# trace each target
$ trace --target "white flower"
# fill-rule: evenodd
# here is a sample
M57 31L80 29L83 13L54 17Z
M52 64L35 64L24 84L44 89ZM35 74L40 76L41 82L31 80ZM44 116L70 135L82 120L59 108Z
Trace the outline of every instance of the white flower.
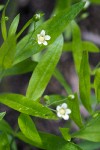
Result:
M72 94L68 96L69 98L74 99L76 97Z
M39 33L41 34L37 34L38 42L38 44L48 45L47 40L50 40L52 38L48 35L45 35L45 30L43 30Z
M69 119L69 115L71 112L71 110L67 108L67 104L65 103L61 104L63 105L58 105L56 108L57 112L57 116L60 118L64 118L62 119L67 120Z

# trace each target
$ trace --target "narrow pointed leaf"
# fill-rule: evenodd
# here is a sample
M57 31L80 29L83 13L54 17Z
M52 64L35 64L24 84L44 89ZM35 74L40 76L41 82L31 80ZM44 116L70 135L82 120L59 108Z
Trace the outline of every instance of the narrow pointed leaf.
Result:
M99 103L100 101L100 68L96 70L94 83L95 91L97 100L98 100Z
M6 69L11 67L13 62L16 49L16 37L13 35L11 36L5 40L5 41L1 47L0 50L0 67L5 68L3 69L7 68Z
M86 109L90 112L92 111L91 108L90 93L90 69L88 59L88 53L89 52L85 51L84 50L83 55L80 67L79 78L79 85L80 97L82 102Z
M36 128L34 123L31 118L27 115L23 114L21 114L18 119L18 123L21 130L25 136L29 139L33 141L39 145L41 146L42 144L42 142L39 134Z
M4 112L0 113L0 122L2 120L6 113L7 112Z
M10 36L16 33L18 26L20 17L19 13L14 19L11 24L8 32L8 36Z
M58 62L62 52L63 42L63 37L61 36L57 38L55 42L51 45L50 46L48 50L46 52L44 56L43 56L38 64L35 69L30 80L27 91L27 97L31 98L32 99L36 100L41 97L51 77Z
M1 94L0 97L0 103L2 103L8 106L13 109L23 113L26 114L42 118L47 119L52 119L56 120L57 118L55 114L48 108L37 102L33 101L22 95L16 94Z

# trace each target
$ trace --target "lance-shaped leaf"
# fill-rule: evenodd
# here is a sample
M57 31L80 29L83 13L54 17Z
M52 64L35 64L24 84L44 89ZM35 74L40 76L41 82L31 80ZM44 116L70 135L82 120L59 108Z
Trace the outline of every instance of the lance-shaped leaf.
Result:
M78 14L82 9L84 7L84 3L83 2L79 2L81 3L78 3L74 5L69 9L64 9L66 10L61 11L54 17L53 17L47 21L37 28L35 32L33 33L31 33L26 36L19 42L17 46L17 50L14 64L15 64L31 56L36 53L37 53L45 48L45 46L42 46L38 45L37 38L37 34L38 34L42 31L40 30L44 30L47 32L45 33L51 36L51 38L49 42L48 40L48 44L50 44L54 42L59 35L63 32L66 27Z
M95 142L100 142L100 114L98 114L98 115L89 121L84 128L77 132L72 135L72 136L77 138L84 139Z
M0 122L2 120L6 113L7 112L4 112L0 113Z
M95 91L97 100L98 100L99 103L100 101L100 68L96 70L94 83Z
M15 75L23 74L33 71L37 64L37 62L35 62L29 59L27 59L17 64L11 68L5 70L4 75L4 76L8 76Z
M82 57L82 47L81 34L79 26L77 25L75 21L72 21L71 26L72 24L72 35L73 39L72 44L72 51L75 64L75 66L77 73L79 73L80 65Z
M26 114L42 118L47 119L55 119L53 120L57 119L56 115L48 108L39 103L35 101L33 101L22 95L16 94L1 94L0 97L0 103L2 103L8 106L13 109L23 113Z
M6 23L6 17L5 12L9 2L9 0L8 0L5 6L2 14L1 23L1 29L2 35L4 40L6 40L7 36L7 32Z
M8 32L8 36L10 36L16 33L18 26L20 17L19 13L14 19L11 24Z
M18 119L18 123L20 128L23 133L28 139L33 140L34 138L34 142L41 146L42 144L42 142L39 134L36 128L34 123L31 118L27 115L23 114L21 114Z
M89 52L85 51L84 50L83 55L80 67L79 78L79 87L80 97L83 104L88 111L91 112L91 108L90 93L90 69L88 59L88 53Z
M0 49L0 67L2 67L4 69L10 68L11 67L13 62L16 49L16 38L13 34L12 36L8 37L3 44Z
M52 75L57 64L62 52L63 42L63 37L61 36L60 35L52 45L50 45L50 46L43 57L42 57L40 61L36 67L33 73L28 86L27 92L26 96L30 98L36 100L39 98L40 98L44 91Z

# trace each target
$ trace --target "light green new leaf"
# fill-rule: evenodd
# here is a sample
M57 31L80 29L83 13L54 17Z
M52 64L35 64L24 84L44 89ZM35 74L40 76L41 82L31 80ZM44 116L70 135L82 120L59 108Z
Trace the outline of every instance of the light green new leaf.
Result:
M63 37L61 36L60 35L52 45L50 45L50 46L43 57L41 59L35 69L33 73L28 86L27 92L26 96L30 98L36 100L39 98L40 98L44 91L51 77L58 62L62 52L63 42Z
M18 119L18 123L21 130L26 137L31 140L35 142L36 143L38 143L36 144L41 146L42 144L42 142L39 134L36 128L34 123L31 118L27 115L23 114L21 114Z
M17 135L16 133L16 137L17 137L25 142L30 144L36 147L43 148L41 149L52 150L50 149L55 150L83 150L75 144L74 143L65 141L64 139L58 136L54 136L56 135L40 132L39 133L42 140L43 144L41 147L33 141L28 139L29 138L26 138L20 131Z
M90 0L90 2L96 4L100 4L100 0Z
M72 92L71 88L68 84L63 75L64 74L60 74L62 73L56 68L53 74L54 76L64 88L66 90L67 94L71 94Z
M2 14L1 23L1 29L2 35L4 40L6 40L7 36L7 32L6 23L6 19L5 12L9 2L9 0L8 0L5 6Z
M88 52L87 51L83 51L83 55L80 67L79 78L79 87L80 97L82 102L86 109L90 112L92 111L91 108L90 93L90 69L88 59Z
M5 132L1 132L0 135L0 150L10 150L10 144L6 133Z
M0 50L0 67L2 67L4 69L10 68L11 67L13 62L16 49L16 37L13 35L11 36L5 40L5 41L1 47Z
M23 113L26 114L42 118L47 119L55 119L53 120L57 119L56 115L48 108L37 102L33 101L22 95L16 94L1 94L0 97L0 103L2 103L8 106L13 109Z
M4 112L0 113L0 122L2 120L6 113L7 112Z
M77 132L72 135L73 137L77 138L84 139L95 142L100 142L100 114L98 114L98 116L93 118L93 119L90 120L84 128Z
M17 75L22 74L33 71L37 64L37 62L35 62L29 59L27 59L17 64L11 68L10 68L6 70L5 69L4 76L6 76Z
M98 100L99 103L100 101L100 68L96 70L94 83L95 91L97 100Z
M11 24L8 32L8 36L14 35L16 33L19 22L20 17L19 13L14 19Z
M8 123L3 119L0 121L0 131L6 132L8 134L14 135L14 133L12 129Z
M78 14L82 9L84 7L84 3L83 2L79 2L81 3L78 3L74 5L69 9L64 9L66 10L61 11L54 17L53 17L47 21L37 28L35 32L33 33L31 33L26 36L18 43L16 55L14 64L15 64L23 60L24 60L29 57L36 53L37 53L45 48L45 46L40 46L37 41L37 34L38 34L42 31L40 30L44 30L47 32L45 33L51 36L51 38L49 42L48 40L48 44L50 44L54 42L59 35L63 32L66 27Z
M59 128L62 135L66 141L71 141L71 135L69 133L69 128Z

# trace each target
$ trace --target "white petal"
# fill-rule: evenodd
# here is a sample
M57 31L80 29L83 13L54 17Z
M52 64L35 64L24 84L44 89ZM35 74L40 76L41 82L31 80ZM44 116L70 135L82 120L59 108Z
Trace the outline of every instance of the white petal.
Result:
M61 117L65 120L68 120L69 118L69 116L68 115L64 115Z
M67 105L68 104L64 103L60 106L63 107L65 110L67 107Z
M38 40L38 44L42 44L43 43Z
M57 116L60 117L62 117L62 115L58 112L57 111Z
M66 109L66 114L70 114L71 112L71 110L70 109Z
M42 30L40 34L43 36L45 36L45 30Z
M61 108L61 106L57 106L56 109L58 112Z
M49 35L45 35L45 40L50 40L51 37Z
M48 45L47 41L44 41L43 43L44 45Z
M38 39L40 36L40 34L37 34Z

